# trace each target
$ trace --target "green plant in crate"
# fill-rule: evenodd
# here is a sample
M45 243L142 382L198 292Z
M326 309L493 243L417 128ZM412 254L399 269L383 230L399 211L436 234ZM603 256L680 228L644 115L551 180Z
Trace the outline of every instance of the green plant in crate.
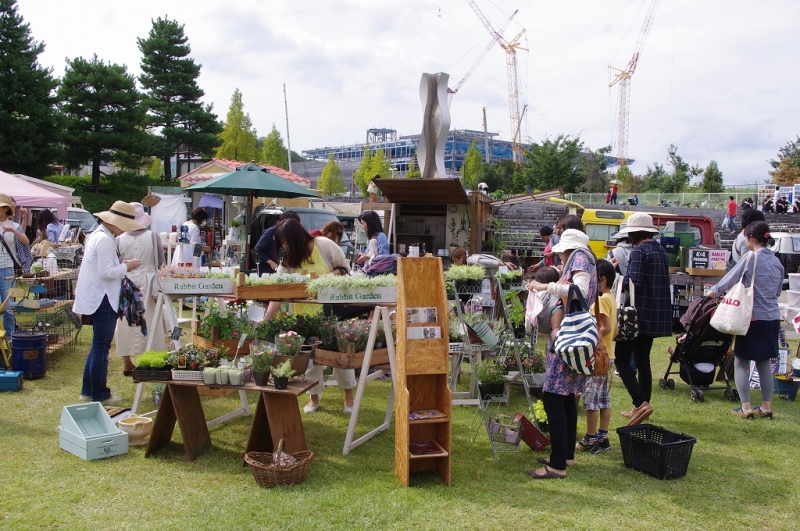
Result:
M287 312L281 311L276 314L275 319L262 321L254 328L254 338L269 341L273 341L276 335L296 328L298 320L298 316L290 314Z
M501 367L491 359L484 360L476 366L476 371L477 377L480 383L485 385L488 384L492 384L503 383L505 379L505 373L502 367Z
M499 271L494 275L500 282L504 289L508 289L508 286L514 285L518 285L522 283L522 270L515 270L504 273L500 273Z
M167 360L168 352L162 352L146 351L137 360L137 367L144 369L164 369L167 365Z
M219 340L238 340L244 334L253 335L252 326L246 316L246 305L234 303L229 303L227 309L220 308L216 300L212 299L209 303L209 312L201 321L198 330L198 334L206 339L216 339L212 337L212 329L216 327Z
M478 281L482 280L485 274L485 271L483 267L479 265L453 265L444 272L445 279L449 281L463 281L474 280Z
M290 378L296 373L292 368L291 362L292 361L288 360L271 369L272 376L275 378Z

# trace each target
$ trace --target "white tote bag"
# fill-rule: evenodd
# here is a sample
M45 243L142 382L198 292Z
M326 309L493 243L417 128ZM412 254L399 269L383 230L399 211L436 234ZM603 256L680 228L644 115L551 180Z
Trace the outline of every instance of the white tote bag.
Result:
M752 251L748 253L742 277L728 292L720 297L717 308L709 323L714 328L723 333L740 336L745 335L748 331L752 316L753 304L753 284L758 255ZM750 287L744 286L744 273L748 270L750 257L755 257Z

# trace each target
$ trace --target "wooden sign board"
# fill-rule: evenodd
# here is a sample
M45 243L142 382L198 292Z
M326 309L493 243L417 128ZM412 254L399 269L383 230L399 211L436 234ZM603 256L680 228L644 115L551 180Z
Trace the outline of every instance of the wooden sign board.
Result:
M234 291L233 278L166 278L162 279L163 293L168 294L196 294L200 295L207 294L225 294L232 295Z

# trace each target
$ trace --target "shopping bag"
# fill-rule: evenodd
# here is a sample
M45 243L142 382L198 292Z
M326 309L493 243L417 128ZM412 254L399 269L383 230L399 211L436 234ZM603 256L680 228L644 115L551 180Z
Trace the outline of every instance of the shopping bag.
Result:
M744 285L744 275L748 269L750 258L755 256L753 270L754 278L757 261L757 254L752 251L748 253L742 277L729 291L720 297L717 308L709 323L714 328L723 333L734 335L745 335L748 331L752 316L753 302L753 277L749 288Z
M634 283L629 278L629 305L625 305L623 299L623 283L621 280L617 287L616 299L618 308L617 321L618 334L615 338L616 341L629 341L638 338L638 314L635 305L635 292Z
M599 339L599 332L595 317L589 312L585 301L578 287L570 284L566 312L564 316L554 344L554 349L568 367L577 373L586 376L592 375L595 353Z

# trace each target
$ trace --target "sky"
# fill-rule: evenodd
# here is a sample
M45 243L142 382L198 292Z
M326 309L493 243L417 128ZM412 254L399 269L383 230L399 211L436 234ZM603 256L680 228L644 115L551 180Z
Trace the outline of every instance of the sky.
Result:
M490 36L466 0L229 0L225 2L178 0L139 0L133 3L102 0L18 0L18 11L30 25L34 38L46 45L39 62L63 77L66 60L80 56L126 65L130 73L139 76L141 57L136 40L147 36L154 18L165 17L183 23L195 61L203 66L198 83L222 121L237 87L259 136L265 136L274 124L287 137L283 90L286 84L291 148L296 151L364 142L368 128L395 128L400 136L421 132L420 76L424 72L447 72L452 88L465 76L489 42ZM674 144L685 161L703 166L716 159L727 184L763 182L779 148L798 136L800 69L798 65L800 1L661 0L631 84L628 156L637 161L630 167L635 174L644 174L648 165L666 163L669 144ZM609 65L624 69L633 53L650 0L474 0L495 28L519 11L503 34L509 40L525 29L517 55L521 99L528 105L522 139L538 141L561 134L577 136L592 150L616 143L617 87L609 89ZM482 107L486 107L488 130L510 141L506 56L496 44L452 99L451 128L482 130Z

